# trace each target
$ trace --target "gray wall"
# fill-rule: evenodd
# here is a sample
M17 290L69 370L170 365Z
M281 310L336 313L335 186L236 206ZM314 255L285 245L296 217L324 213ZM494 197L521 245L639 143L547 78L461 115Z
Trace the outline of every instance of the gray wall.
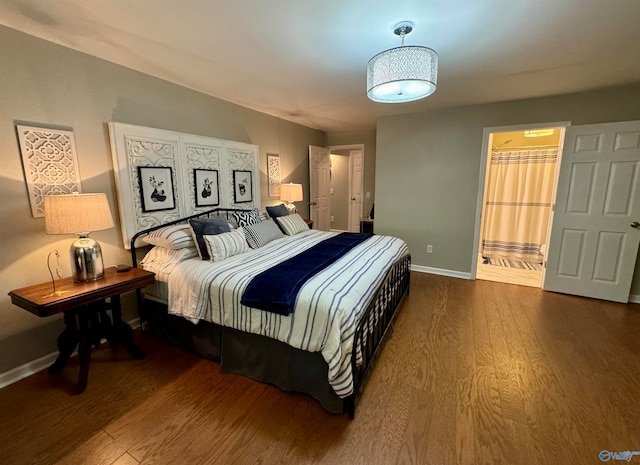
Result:
M300 182L306 187L305 200L297 204L303 216L308 217L308 145L324 145L324 133L244 108L0 26L0 161L0 244L0 373L55 351L55 340L63 325L59 317L39 318L11 304L7 294L10 290L49 280L46 262L47 254L54 249L60 250L65 274L70 274L67 253L73 236L47 236L44 231L44 219L32 218L15 129L16 124L44 125L72 129L75 136L83 192L105 192L109 199L115 222L119 220L107 125L110 120L257 144L260 150L261 196L264 204L278 204L281 200L268 198L266 175L266 153L280 153L283 182ZM122 246L118 223L115 228L92 234L101 244L106 266L131 261ZM136 316L130 305L125 309L128 319Z
M378 120L376 163L376 233L396 235L406 240L411 251L413 264L462 272L471 272L483 131L487 127L549 122L570 121L575 125L640 119L640 82L632 85L578 94L447 109L406 115L383 117ZM631 294L640 294L640 265L638 260ZM433 254L426 254L426 244L434 244Z

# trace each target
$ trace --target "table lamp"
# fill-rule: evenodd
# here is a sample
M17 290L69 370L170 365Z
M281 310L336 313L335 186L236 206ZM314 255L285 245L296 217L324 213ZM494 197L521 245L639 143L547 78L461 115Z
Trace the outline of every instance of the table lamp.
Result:
M303 184L286 183L285 184L281 184L280 199L288 201L287 208L290 214L296 213L296 208L293 202L303 200L302 185Z
M105 193L96 193L84 194L74 193L62 195L52 195L44 197L45 226L47 234L77 234L78 238L73 242L70 248L71 265L74 282L88 282L100 279L104 276L104 268L100 245L94 240L88 237L89 232L108 229L114 226L113 220Z

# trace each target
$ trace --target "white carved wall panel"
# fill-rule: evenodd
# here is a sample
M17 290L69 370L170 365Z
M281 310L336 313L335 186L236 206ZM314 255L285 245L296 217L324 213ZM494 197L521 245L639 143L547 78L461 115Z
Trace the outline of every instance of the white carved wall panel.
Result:
M44 217L44 195L69 194L76 192L82 192L73 132L18 125L17 129L26 180L28 188L33 217Z
M128 250L131 237L140 230L213 208L209 207L197 206L197 198L195 170L216 170L218 175L219 207L260 208L260 181L257 146L249 144L121 123L109 123L114 173L118 195L119 209L124 245ZM175 209L159 211L143 211L138 173L138 167L167 167L172 169L173 192L175 203ZM251 171L252 184L251 202L233 203L233 170Z

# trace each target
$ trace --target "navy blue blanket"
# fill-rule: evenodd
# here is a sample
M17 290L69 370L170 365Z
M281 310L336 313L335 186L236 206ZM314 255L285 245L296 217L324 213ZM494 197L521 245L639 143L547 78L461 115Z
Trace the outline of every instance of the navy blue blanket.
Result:
M303 252L257 275L250 281L241 298L241 304L255 308L265 310L284 315L293 313L296 300L298 293L307 280L336 261L353 248L373 235L366 233L341 233L315 245Z

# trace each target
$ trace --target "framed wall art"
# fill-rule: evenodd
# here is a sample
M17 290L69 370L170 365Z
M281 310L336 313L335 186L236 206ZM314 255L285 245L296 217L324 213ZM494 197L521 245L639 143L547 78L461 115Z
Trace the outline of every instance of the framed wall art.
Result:
M252 182L252 172L243 170L234 170L233 173L234 197L234 203L245 203L252 202L253 198L252 191L253 193Z
M278 154L267 154L267 163L268 185L268 196L271 198L280 198L281 171L280 162L280 158Z
M218 206L220 204L219 187L219 175L218 170L210 169L199 169L197 168L193 170L194 182L194 195L196 207Z
M72 131L47 129L46 128L16 125L31 208L33 217L44 217L44 197L48 195L69 194L76 192L82 192L75 145L74 135Z
M157 211L162 210L170 210L175 208L175 202L173 186L173 173L171 167L138 166L138 175L142 208L143 212Z

